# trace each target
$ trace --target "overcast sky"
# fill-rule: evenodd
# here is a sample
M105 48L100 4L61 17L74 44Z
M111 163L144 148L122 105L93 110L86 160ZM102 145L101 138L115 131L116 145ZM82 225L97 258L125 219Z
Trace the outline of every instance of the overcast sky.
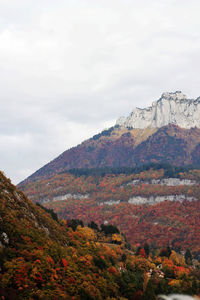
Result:
M0 116L0 167L15 184L19 182L67 149L76 145L107 127L114 125L117 118L123 115L128 115L135 106L142 107L151 105L152 101L157 100L163 92L181 90L190 98L197 98L200 94L200 0L194 0L56 0L0 0L0 99L1 103Z

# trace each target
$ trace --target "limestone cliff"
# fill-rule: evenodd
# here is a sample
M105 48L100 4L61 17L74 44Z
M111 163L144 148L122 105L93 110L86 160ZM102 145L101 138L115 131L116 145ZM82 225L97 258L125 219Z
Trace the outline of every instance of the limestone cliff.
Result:
M188 99L181 91L177 91L174 93L163 93L160 99L152 103L152 106L143 109L139 108L134 108L130 115L126 118L124 117L119 118L116 124L117 125L125 127L138 128L142 129L145 128L159 128L171 124L177 125L180 127L189 129L195 127L200 128L200 97L196 99Z

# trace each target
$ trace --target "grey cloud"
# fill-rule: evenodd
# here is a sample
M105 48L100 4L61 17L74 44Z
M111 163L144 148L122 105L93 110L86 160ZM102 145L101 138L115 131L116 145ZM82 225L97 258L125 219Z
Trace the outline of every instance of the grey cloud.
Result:
M108 1L84 0L55 1L51 0L9 0L0 2L0 99L1 103L0 120L0 152L1 168L16 182L21 180L68 148L77 144L108 126L112 126L120 115L127 115L134 106L143 107L151 105L151 102L159 98L162 92L168 91L181 90L190 97L196 97L200 96L199 85L200 21L199 17L200 3L196 0L148 0L112 0Z

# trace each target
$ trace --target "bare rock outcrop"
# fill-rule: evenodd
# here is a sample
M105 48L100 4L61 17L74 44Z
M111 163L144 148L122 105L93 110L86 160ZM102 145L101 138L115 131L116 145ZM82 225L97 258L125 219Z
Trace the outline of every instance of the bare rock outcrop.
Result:
M160 99L152 103L152 106L143 109L139 108L134 108L130 115L126 118L122 117L118 119L116 125L127 127L144 129L145 128L159 128L171 124L177 125L182 128L186 128L189 129L195 127L200 128L200 97L196 99L188 99L181 91L177 91L173 93L163 93Z

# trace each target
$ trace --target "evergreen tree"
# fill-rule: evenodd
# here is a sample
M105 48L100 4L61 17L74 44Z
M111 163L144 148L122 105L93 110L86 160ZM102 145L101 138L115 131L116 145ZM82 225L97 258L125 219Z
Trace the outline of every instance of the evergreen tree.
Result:
M92 221L88 224L88 228L89 226L90 228L95 230L98 231L99 231L98 225L93 221Z
M190 265L192 262L192 257L191 253L189 249L187 249L185 253L185 259L186 263Z
M147 258L149 255L150 251L148 243L145 243L144 246L144 248L146 256Z
M137 246L136 255L139 255L140 251L142 248L140 245L138 248Z
M168 244L167 249L167 257L169 258L172 252L170 246Z
M146 289L143 294L142 300L156 300L155 290L154 286L153 281L154 280L150 279L147 285Z

